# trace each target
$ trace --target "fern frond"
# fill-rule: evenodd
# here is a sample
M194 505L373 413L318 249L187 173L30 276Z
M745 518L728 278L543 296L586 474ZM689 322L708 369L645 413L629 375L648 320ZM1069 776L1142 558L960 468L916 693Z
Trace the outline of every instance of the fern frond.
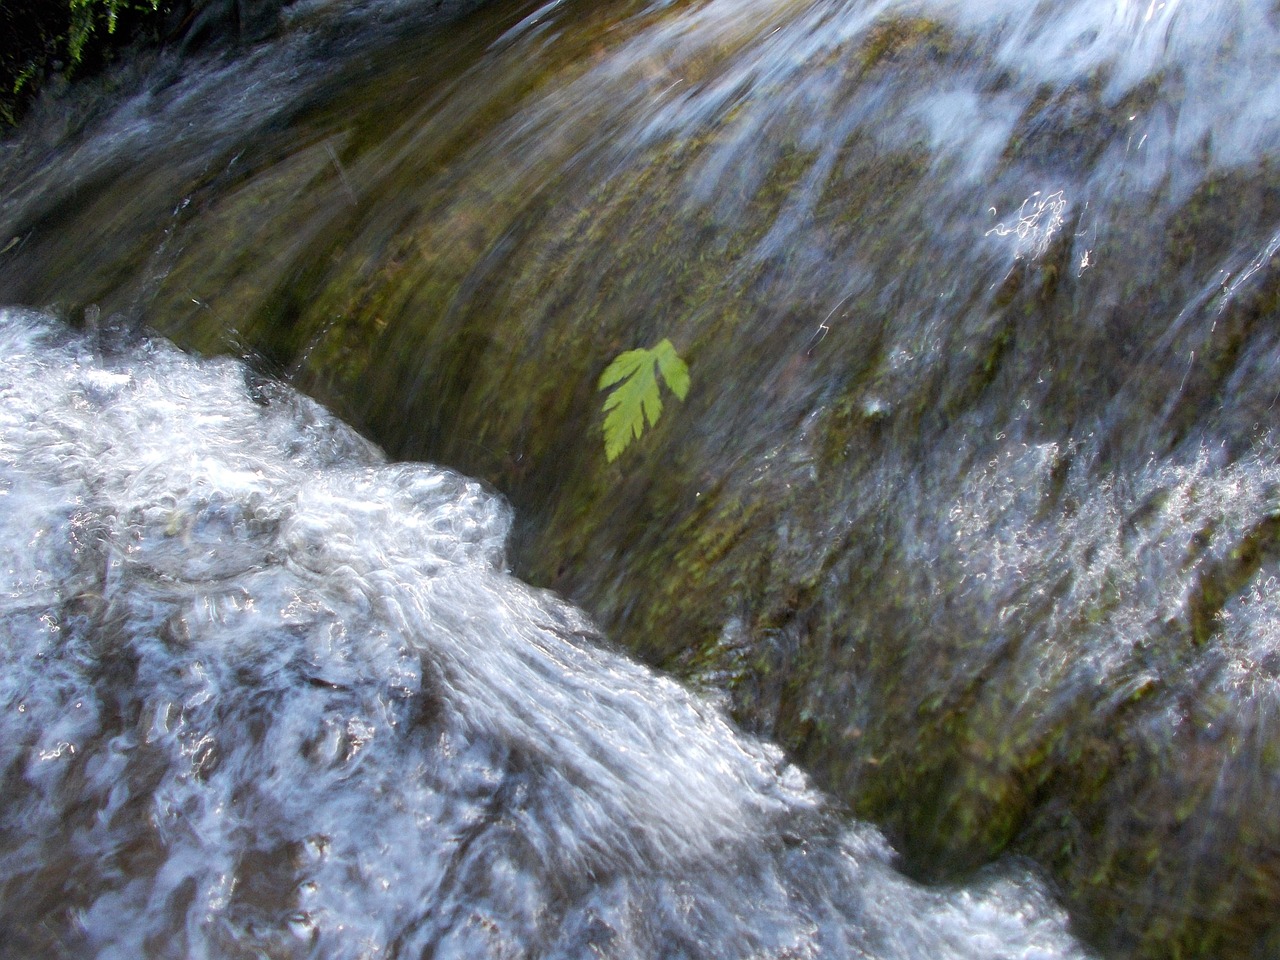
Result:
M690 380L687 366L668 339L664 339L655 348L628 350L616 357L605 369L598 381L598 390L614 388L603 404L605 416L603 431L606 457L609 462L615 460L630 443L642 436L646 420L651 428L655 426L662 412L662 403L657 374L661 374L669 389L682 401L687 394Z

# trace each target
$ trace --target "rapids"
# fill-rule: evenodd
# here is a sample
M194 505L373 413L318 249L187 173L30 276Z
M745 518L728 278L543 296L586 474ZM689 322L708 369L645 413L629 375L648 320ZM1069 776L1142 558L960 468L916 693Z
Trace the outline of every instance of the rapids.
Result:
M1083 958L1064 931L1064 919L1023 869L1001 869L968 889L927 891L895 873L887 845L870 827L840 824L776 748L736 733L717 710L675 683L609 650L581 612L505 571L509 507L476 481L431 466L392 463L313 403L231 361L197 361L158 341L123 347L76 338L43 318L11 312L0 315L2 544L0 716L0 915L5 957L710 957Z
M492 953L600 949L705 953L715 928L726 955L981 953L983 938L1074 951L1032 877L1042 873L1077 937L1111 958L1248 960L1280 954L1280 407L1280 15L1273 0L491 0L444 26L430 0L297 0L273 41L222 53L154 52L44 102L0 148L0 301L55 317L87 340L12 313L9 335L50 415L15 413L15 463L34 502L11 508L16 594L71 598L47 624L35 603L13 649L67 735L22 734L4 789L35 797L22 763L47 752L58 804L7 843L44 893L15 923L27 935L88 950L103 929L155 929L157 953L326 950L337 921L401 952L492 935ZM599 375L615 355L667 339L690 365L691 391L613 464L602 455ZM455 815L506 860L379 875L368 853L448 862ZM116 779L125 784L117 816L137 831L86 873L76 845L92 844ZM176 768L207 798L240 776L270 830L186 798ZM174 367L169 417L120 426L131 397ZM89 636L58 672L25 663L26 649L60 649L50 625ZM218 418L245 417L229 464L198 452ZM304 820L339 806L352 814L314 862ZM185 585L222 574L247 583L192 613ZM272 790L286 754L325 797ZM295 607L262 598L294 576L316 590ZM193 448L148 470L148 438ZM88 751L75 724L140 750ZM202 695L210 699L133 724L119 718ZM384 879L409 906L366 910ZM320 870L314 911L293 889ZM296 703L313 722L279 720L274 703ZM247 387L198 394L215 372ZM106 603L116 569L141 577ZM230 744L258 744L238 775ZM200 827L165 826L188 803ZM307 915L294 940L271 924ZM370 767L351 794L342 771Z

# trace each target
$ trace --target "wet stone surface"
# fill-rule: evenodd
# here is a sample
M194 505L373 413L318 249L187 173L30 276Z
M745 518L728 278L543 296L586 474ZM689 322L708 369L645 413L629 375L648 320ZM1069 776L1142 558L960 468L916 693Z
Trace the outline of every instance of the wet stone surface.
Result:
M704 2L493 5L441 36L409 36L302 83L305 30L236 77L203 76L154 100L125 103L6 194L0 293L5 299L149 324L194 350L235 353L320 399L394 456L443 462L494 485L516 508L512 560L520 575L579 603L612 641L724 702L745 730L774 740L854 813L881 826L920 878L961 879L1003 853L1025 854L1051 873L1081 931L1110 956L1253 957L1274 947L1280 819L1269 800L1277 781L1277 411L1280 218L1275 15L1265 4L1176 3L1151 14L1099 1L1048 11L1013 3ZM669 337L691 367L691 393L612 465L603 456L598 375L616 354ZM260 86L180 136L211 91L233 90L250 74Z

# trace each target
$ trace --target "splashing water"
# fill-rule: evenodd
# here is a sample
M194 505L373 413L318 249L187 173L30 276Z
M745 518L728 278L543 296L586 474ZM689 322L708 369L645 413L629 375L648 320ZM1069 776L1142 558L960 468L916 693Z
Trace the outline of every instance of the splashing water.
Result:
M716 711L671 681L608 651L580 612L504 572L508 507L474 481L432 466L391 463L312 403L274 383L254 381L238 363L193 360L159 341L106 350L27 313L1 314L0 536L0 766L5 804L0 816L0 917L9 956L79 957L826 956L904 958L1083 957L1034 880L1007 867L968 889L928 891L895 874L887 846L870 827L841 825L776 749L736 733Z
M494 484L518 506L510 556L523 577L573 597L608 634L647 661L713 687L743 726L779 743L827 790L887 831L914 876L959 877L1012 850L1048 869L1084 935L1118 957L1258 957L1280 953L1279 684L1277 465L1280 23L1272 0L1034 3L962 0L497 0L441 38L417 31L412 0L296 3L278 43L168 69L35 126L0 153L0 300L149 324L187 348L251 355L401 458L443 461ZM71 597L30 613L31 636L102 635L141 624L193 663L164 669L135 650L99 678L105 691L145 668L168 693L135 737L148 758L179 734L200 790L230 782L230 747L197 723L196 689L266 688L295 674L325 734L291 733L306 761L372 771L423 766L389 731L417 730L431 776L379 775L389 796L427 782L436 795L494 795L476 830L522 839L510 875L558 878L525 897L457 867L441 885L478 904L472 937L547 946L575 916L581 944L607 927L617 948L715 954L692 929L729 952L819 950L852 922L867 953L944 955L938 919L960 901L900 885L875 853L840 854L843 832L770 751L728 732L715 711L646 673L603 656L581 618L500 575L501 507L484 492L466 495L495 518L450 542L470 559L437 563L432 591L399 585L445 548L395 511L453 519L408 478L286 391L260 384L198 405L208 420L254 412L252 435L301 449L278 424L310 422L329 465L279 480L283 468L180 456L151 503L145 457L130 460L143 533L105 549L108 509L15 510L15 592ZM270 805L234 788L215 821L235 845L215 881L172 866L154 890L118 878L159 875L157 842L120 842L106 860L119 904L147 894L166 932L227 916L229 951L306 951L385 912L305 903L351 884L373 902L372 864L396 861L355 817L343 856L338 829L280 827L280 840L248 841L236 804ZM692 365L689 399L618 472L599 455L597 378L611 355L668 336ZM374 651L340 663L414 693L366 702L339 668L279 654L244 676L181 639L248 635L277 614L303 645ZM46 942L87 943L92 895L58 880L17 926ZM75 791L91 772L71 705L22 741ZM104 571L147 569L156 610L111 601L106 571L65 592L53 570L64 540ZM482 601L482 620L445 612L444 593L485 581L512 585L550 629L492 628L521 604ZM370 941L411 953L460 923L404 906ZM97 408L153 376L107 354L73 391ZM121 788L121 818L176 792L158 758ZM250 584L173 615L175 585L216 575L221 562ZM46 830L90 845L104 801L67 802ZM621 711L624 752L599 747L585 702ZM139 709L140 693L66 696L100 719ZM559 680L532 651L632 680ZM15 876L71 876L73 857L34 852ZM612 694L662 688L660 722L622 708ZM251 783L302 782L261 746ZM328 807L303 792L272 802L292 824ZM267 602L273 578L314 577L313 592ZM779 905L769 919L710 909L748 899ZM244 710L225 720L260 745L264 721ZM178 465L192 473L193 506L166 488ZM906 916L926 916L916 948L894 940ZM458 804L399 832L442 830ZM524 654L494 653L496 633L525 638ZM150 428L171 444L200 418L174 411L182 429ZM167 403L219 368L182 361L194 370ZM147 371L179 361L153 347ZM621 757L663 760L637 775ZM899 893L850 900L883 881ZM66 419L33 417L38 435Z

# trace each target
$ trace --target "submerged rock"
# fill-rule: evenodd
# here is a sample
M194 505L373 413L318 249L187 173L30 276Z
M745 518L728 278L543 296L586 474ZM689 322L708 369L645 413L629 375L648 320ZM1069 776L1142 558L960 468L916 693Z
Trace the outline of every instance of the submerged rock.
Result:
M514 564L523 577L567 595L641 658L722 697L744 728L777 741L823 786L888 833L919 877L962 878L1005 851L1029 855L1050 870L1086 933L1111 956L1244 958L1274 952L1280 888L1277 764L1277 398L1280 344L1274 332L1280 223L1277 25L1268 4L1069 5L704 0L676 3L549 4L483 12L447 38L418 37L348 59L307 85L288 58L262 63L255 95L228 104L186 141L157 132L186 130L224 78L198 76L148 113L126 102L88 149L58 155L48 174L9 178L0 297L143 319L195 349L238 352L325 401L395 455L444 462L491 482L516 505ZM610 466L601 448L598 375L616 354L669 337L691 366L689 397Z
M725 958L804 956L955 960L1010 956L1085 960L1039 883L1021 865L1005 864L964 889L924 889L893 870L891 851L872 827L840 822L775 747L735 732L718 710L673 682L607 649L582 613L504 571L508 505L474 480L422 464L393 464L314 404L275 383L248 383L239 363L194 360L155 340L102 352L111 342L74 338L39 317L0 311L0 551L0 916L6 956L99 957L579 956Z

